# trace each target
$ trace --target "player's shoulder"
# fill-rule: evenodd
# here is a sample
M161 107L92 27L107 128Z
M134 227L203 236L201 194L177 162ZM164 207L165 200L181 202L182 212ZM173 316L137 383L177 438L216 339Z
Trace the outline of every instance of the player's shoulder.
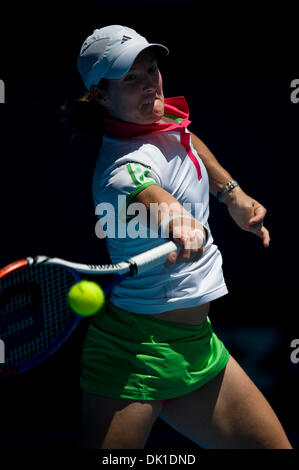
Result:
M136 162L149 167L155 167L157 170L163 163L163 155L159 147L150 141L138 138L140 139L133 139L113 141L106 141L102 147L99 156L96 167L96 172L106 176L115 169L132 162Z
M129 187L135 181L141 181L149 182L150 179L157 184L162 184L161 179L161 167L158 162L161 161L161 155L159 158L158 150L152 147L150 143L142 142L138 144L131 142L123 142L116 146L111 145L109 150L104 148L100 153L93 176L93 191L99 192L100 191L115 190L119 191L123 187Z
M159 145L157 141L151 136L138 136L138 137L127 139L104 139L100 152L100 156L114 160L118 158L122 158L133 154L141 157L145 155L150 156L155 154L160 151Z

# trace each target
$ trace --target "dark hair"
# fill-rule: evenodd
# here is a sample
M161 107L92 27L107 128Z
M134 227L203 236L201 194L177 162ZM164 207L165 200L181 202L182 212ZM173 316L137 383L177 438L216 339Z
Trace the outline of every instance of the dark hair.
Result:
M70 135L71 140L81 138L93 141L100 139L102 135L102 120L106 115L105 108L98 103L93 97L90 92L86 91L80 98L75 98L67 99L64 104L60 108L60 122L65 128ZM101 90L108 90L108 79L102 79L97 87Z

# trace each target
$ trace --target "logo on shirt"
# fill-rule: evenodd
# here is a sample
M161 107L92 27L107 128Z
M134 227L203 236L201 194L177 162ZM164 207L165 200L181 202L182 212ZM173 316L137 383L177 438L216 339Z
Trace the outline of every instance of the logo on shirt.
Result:
M122 37L121 45L122 44L127 41L133 38L130 37L125 35Z

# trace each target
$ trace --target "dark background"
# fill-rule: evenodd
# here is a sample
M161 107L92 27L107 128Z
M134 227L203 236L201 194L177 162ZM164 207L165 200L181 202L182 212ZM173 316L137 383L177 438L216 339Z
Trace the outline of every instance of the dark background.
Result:
M214 302L210 315L215 329L230 351L266 396L277 413L294 447L299 446L298 412L299 366L290 361L290 342L299 336L299 323L297 317L297 212L298 136L299 106L290 102L290 82L299 75L296 59L295 24L292 3L274 6L264 1L264 9L256 2L179 1L121 2L111 1L91 1L83 5L70 2L41 4L37 7L20 5L4 10L1 43L0 77L5 83L6 103L0 105L0 149L1 265L28 255L46 254L93 264L107 262L104 243L96 238L94 231L96 221L91 194L91 178L97 154L96 149L81 142L70 142L66 131L59 122L59 108L66 98L80 96L85 90L76 69L76 58L83 41L94 29L110 24L121 24L134 28L152 42L159 42L169 47L171 55L161 64L165 96L185 95L190 109L191 129L207 144L221 163L240 183L243 189L268 209L265 223L271 234L271 246L266 250L258 238L239 229L228 215L226 208L211 197L210 223L215 242L222 251L224 272L230 294ZM22 447L73 448L81 407L79 383L79 367L80 349L86 326L83 324L60 350L42 366L0 386L1 404L0 448ZM147 448L195 448L194 444L158 420L148 441Z

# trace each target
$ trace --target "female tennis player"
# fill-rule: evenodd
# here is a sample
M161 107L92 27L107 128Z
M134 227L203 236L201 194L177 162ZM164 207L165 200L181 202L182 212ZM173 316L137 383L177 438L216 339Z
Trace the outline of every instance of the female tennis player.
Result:
M209 315L213 310L213 300L228 293L223 275L221 253L214 243L208 222L210 192L224 204L239 227L258 236L265 247L269 246L270 236L263 224L266 211L262 205L242 191L239 185L219 163L202 141L188 130L189 120L188 105L183 97L164 98L162 80L157 61L160 56L169 54L164 45L150 43L133 29L114 24L94 31L83 44L78 59L78 69L87 90L76 113L77 122L84 107L84 127L90 122L94 129L102 128L104 134L93 178L93 193L96 208L108 203L116 210L111 212L111 219L117 214L113 230L107 230L106 241L111 260L115 263L157 245L170 238L177 242L180 250L170 254L166 265L125 281L115 288L102 311L91 322L84 343L81 365L81 386L83 390L83 410L79 445L84 448L123 449L144 448L151 429L158 416L180 433L204 448L291 449L291 445L276 415L267 401L213 331ZM142 236L134 237L134 210L141 205L146 208L147 218L144 222Z

